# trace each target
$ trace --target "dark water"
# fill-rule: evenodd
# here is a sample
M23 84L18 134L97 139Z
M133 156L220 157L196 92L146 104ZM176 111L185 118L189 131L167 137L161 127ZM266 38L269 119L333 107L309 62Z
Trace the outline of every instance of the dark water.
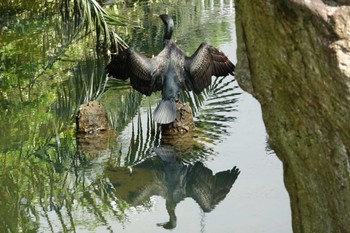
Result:
M232 76L216 79L211 87L201 96L183 96L184 100L189 102L195 114L196 131L192 137L186 138L171 146L165 144L150 114L159 100L159 94L146 98L131 90L127 83L110 80L105 88L104 67L107 61L106 57L100 50L96 50L92 37L74 38L69 26L61 24L55 5L41 6L48 15L40 14L34 11L20 11L33 6L13 4L14 9L0 8L7 13L1 24L1 63L0 183L0 230L6 232L162 232L168 229L178 232L291 232L291 220L288 196L283 184L282 164L268 147L267 138L258 103L250 96L242 92ZM152 14L167 12L175 17L175 40L187 53L192 53L201 41L207 41L223 50L234 63L236 50L233 1L203 1L181 2L166 1L159 3L147 3L121 4L108 7L109 10L118 10L138 28L117 29L128 44L148 54L156 53L161 49L162 23ZM109 113L109 119L112 130L96 137L76 137L74 117L80 104L96 98L105 106Z

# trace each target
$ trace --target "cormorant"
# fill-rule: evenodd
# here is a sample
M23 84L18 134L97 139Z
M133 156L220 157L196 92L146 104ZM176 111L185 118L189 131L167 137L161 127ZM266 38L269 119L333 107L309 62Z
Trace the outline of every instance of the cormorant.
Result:
M164 39L164 48L157 56L150 58L138 52L132 47L121 51L116 55L112 54L111 62L106 67L106 73L120 79L125 79L130 78L130 82L132 87L146 96L150 96L154 91L162 91L162 100L154 111L153 115L156 122L163 124L167 124L173 122L176 117L176 104L179 100L180 90L193 91L198 94L211 84L211 76L226 76L229 74L234 74L235 67L225 54L214 47L204 42L200 45L193 55L189 57L171 40L174 24L173 18L165 14L159 15L165 26Z

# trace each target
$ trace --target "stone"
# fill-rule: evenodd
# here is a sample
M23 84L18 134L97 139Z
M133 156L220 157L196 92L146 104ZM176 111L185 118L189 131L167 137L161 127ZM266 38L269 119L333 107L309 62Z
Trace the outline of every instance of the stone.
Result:
M193 116L191 108L188 103L183 104L178 102L176 106L177 108L177 116L174 122L167 124L162 124L161 129L162 134L161 139L162 143L168 144L173 146L179 151L186 151L192 147L193 137L193 131L194 125Z
M76 119L77 123L77 131L80 133L94 133L100 131L105 131L109 129L107 112L105 109L98 101L94 100L95 101L90 101L89 103L81 105Z
M300 0L287 0L283 1L271 0L235 0L237 40L238 45L237 54L236 78L240 86L254 96L260 102L267 131L269 135L269 143L283 163L285 184L290 196L292 213L292 224L294 233L323 232L337 232L346 233L350 232L349 222L350 216L350 70L350 6L340 5L343 1L338 2L317 0L308 1Z
M185 104L179 103L176 104L177 112L177 116L174 122L173 122L169 124L163 124L161 128L163 137L165 135L179 135L185 134L193 130L194 124L192 111L188 103Z

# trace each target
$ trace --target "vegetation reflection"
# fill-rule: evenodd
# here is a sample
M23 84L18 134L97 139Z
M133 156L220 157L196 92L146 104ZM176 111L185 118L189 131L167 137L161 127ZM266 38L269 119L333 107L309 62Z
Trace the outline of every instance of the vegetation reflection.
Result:
M153 122L151 114L154 104L158 101L156 96L146 100L139 94L130 89L127 83L106 79L104 68L108 59L106 55L110 32L118 32L117 40L123 38L126 43L139 46L140 50L150 54L161 48L162 34L160 23L151 14L168 11L177 21L176 37L185 50L193 52L197 44L196 38L211 39L211 44L217 45L225 40L229 41L228 22L224 20L213 25L205 18L217 13L208 11L208 3L202 4L198 0L192 8L192 1L179 1L163 0L158 4L126 1L99 9L95 1L71 0L35 1L16 0L0 2L0 12L6 12L0 20L0 119L0 228L8 232L73 231L82 227L92 231L98 226L111 227L111 219L125 223L133 208L152 208L151 195L159 195L166 199L170 222L160 225L166 228L176 227L175 205L186 197L192 197L206 213L211 211L228 193L239 172L237 168L215 174L203 165L207 158L215 154L213 144L219 142L234 117L224 112L234 110L238 95L231 77L217 79L203 95L188 95L182 97L184 102L189 102L196 115L196 132L186 149L167 145L162 140L158 126ZM108 109L110 125L113 130L97 137L79 138L75 132L75 116L80 104L97 99ZM99 14L107 14L112 17L105 22L94 19ZM96 13L88 14L81 9L77 12L75 7L84 5ZM210 27L215 35L208 35L205 29ZM182 194L178 196L171 196L174 191ZM194 25L204 19L201 27ZM127 22L134 27L123 26ZM205 177L205 183L197 177ZM223 184L220 188L215 185Z

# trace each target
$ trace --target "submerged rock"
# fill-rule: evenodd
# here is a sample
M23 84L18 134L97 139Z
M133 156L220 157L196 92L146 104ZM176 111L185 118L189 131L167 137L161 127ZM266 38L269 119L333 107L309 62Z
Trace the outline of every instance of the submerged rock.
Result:
M238 44L237 55L236 77L241 87L257 98L261 104L270 144L283 163L285 184L290 196L294 232L350 232L349 224L350 214L350 71L350 7L337 4L331 1L315 0L311 1L291 0L282 1L252 0L235 0Z
M80 133L91 133L89 134L99 131L103 131L108 130L108 119L107 112L103 106L98 102L95 100L86 104L82 104L77 115L77 131Z

